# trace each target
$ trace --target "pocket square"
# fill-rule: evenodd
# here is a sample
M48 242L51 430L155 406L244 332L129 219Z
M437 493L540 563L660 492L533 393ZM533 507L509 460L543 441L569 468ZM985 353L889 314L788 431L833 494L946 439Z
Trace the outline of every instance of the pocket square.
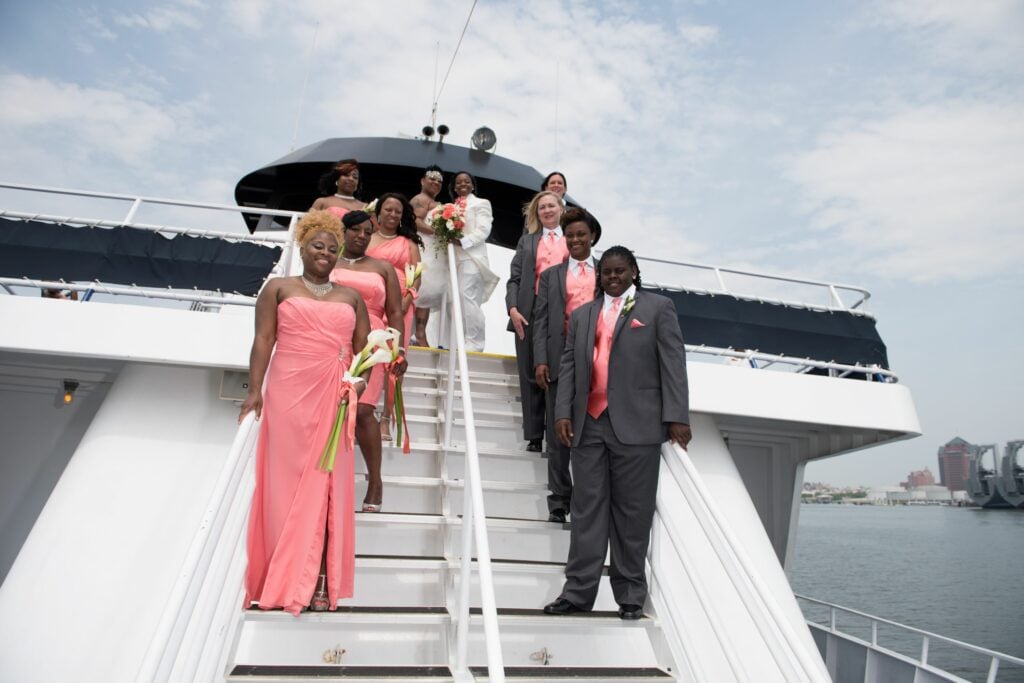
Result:
M646 325L640 321L634 318L630 322L630 328L633 329L643 327L647 326Z

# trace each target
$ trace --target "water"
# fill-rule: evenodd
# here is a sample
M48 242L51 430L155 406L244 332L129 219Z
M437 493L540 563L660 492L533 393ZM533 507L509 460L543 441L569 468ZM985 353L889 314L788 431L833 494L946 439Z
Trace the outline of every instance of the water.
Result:
M823 600L1018 657L1024 658L1024 517L1024 511L917 506L891 507L841 505L801 505L795 555L789 574L796 593ZM929 662L973 681L985 681L988 659L932 643L929 652ZM921 646L920 636L906 637L881 628L879 643L918 658ZM870 628L861 620L849 616L838 623L842 629L869 640ZM1024 683L1024 668L1003 665L996 681ZM824 607L813 612L805 607L805 613L819 621L826 619Z

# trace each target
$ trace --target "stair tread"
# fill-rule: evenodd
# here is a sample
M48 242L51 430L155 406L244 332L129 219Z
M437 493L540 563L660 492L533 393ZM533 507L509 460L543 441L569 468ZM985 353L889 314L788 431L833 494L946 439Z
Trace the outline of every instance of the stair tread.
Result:
M341 677L379 678L383 679L401 677L405 679L410 677L431 678L453 677L449 666L357 666L335 665L236 665L228 676L267 677L336 678Z
M524 608L498 607L496 610L498 616L542 617L546 619L562 619L567 617L596 618L606 619L611 618L619 619L616 611L604 610L596 610L584 612L575 612L569 615L548 615L540 608ZM470 607L470 615L478 615L482 614L482 609L478 607ZM639 621L646 619L650 619L649 615L644 615Z
M674 680L673 676L661 668L649 667L564 667L545 665L535 666L507 666L503 668L506 678L535 677L542 674L544 678L590 679L598 677L603 678L644 678ZM470 672L475 676L487 676L487 666L469 666Z

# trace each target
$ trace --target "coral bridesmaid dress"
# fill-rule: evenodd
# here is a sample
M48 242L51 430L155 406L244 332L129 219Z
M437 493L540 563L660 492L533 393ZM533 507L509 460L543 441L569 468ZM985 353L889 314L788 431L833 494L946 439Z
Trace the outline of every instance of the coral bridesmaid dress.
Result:
M378 273L340 268L335 268L330 275L331 282L353 288L358 292L365 302L372 331L387 328L385 311L386 297L386 287L383 279ZM367 385L359 400L359 404L376 406L381 395L388 366L382 363L372 367Z
M387 261L393 265L396 271L401 290L403 301L407 291L405 267L410 263L410 249L417 248L412 241L403 236L397 236L391 239L383 241L373 248L367 249L366 254L372 257ZM414 328L413 323L415 304L415 299L403 316L405 331L400 346L407 347Z
M246 606L256 601L261 609L281 608L295 615L309 604L319 573L326 529L327 543L327 587L332 610L340 598L352 597L355 553L353 452L349 444L339 444L334 470L328 474L317 467L332 428L340 397L341 379L352 358L351 342L355 323L355 310L347 303L321 301L304 297L291 297L279 303L277 311L277 342L264 385L265 391L255 465L256 484L250 513L247 539L248 561L245 580Z

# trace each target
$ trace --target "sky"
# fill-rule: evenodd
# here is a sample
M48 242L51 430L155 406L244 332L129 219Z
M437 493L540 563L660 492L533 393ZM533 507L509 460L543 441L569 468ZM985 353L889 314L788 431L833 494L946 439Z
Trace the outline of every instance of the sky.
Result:
M485 124L497 132L497 153L539 169L565 171L571 195L602 220L606 244L625 243L640 254L863 286L898 378L913 391L924 434L919 438L810 464L805 478L840 485L895 485L913 469L937 469L936 449L957 435L977 444L1024 438L1024 322L1024 2L1009 0L941 0L614 2L479 0L444 88L438 91L473 1L178 0L165 2L1 2L0 11L0 181L232 204L236 180L298 147L330 137L414 135L429 121L436 95L438 121L451 127L449 142L466 145L473 130Z

